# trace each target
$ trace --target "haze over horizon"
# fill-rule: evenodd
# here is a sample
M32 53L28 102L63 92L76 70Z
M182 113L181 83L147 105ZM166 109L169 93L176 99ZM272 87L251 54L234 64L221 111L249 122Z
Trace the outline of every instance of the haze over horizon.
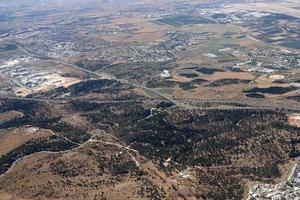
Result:
M240 0L26 0L0 0L0 200L115 200L122 199L161 200L232 200L297 199L300 195L300 29L300 1Z

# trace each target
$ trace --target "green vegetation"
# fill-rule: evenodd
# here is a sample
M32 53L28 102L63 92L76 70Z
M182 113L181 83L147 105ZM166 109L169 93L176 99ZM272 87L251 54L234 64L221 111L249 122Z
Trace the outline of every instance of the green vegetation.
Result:
M220 79L213 82L208 85L214 87L225 85L238 84L248 84L252 81L251 80L235 79L230 78L226 79Z
M195 73L180 73L179 76L182 76L188 78L197 78L199 75Z
M200 68L195 68L195 71L199 72L203 74L207 74L210 75L216 72L221 72L225 71L221 69L209 68L204 67Z
M83 129L69 124L63 121L61 121L61 117L57 117L51 116L51 112L48 106L43 104L34 102L9 100L5 102L5 106L1 107L2 112L13 110L21 111L25 114L23 117L14 119L0 124L0 129L6 129L15 127L19 127L27 125L40 128L49 129L53 131L55 135L45 138L37 139L29 141L26 143L8 153L0 158L0 174L4 173L13 163L15 161L27 155L43 151L58 151L67 150L77 146L83 143L89 139L90 135Z
M110 64L109 62L101 60L91 60L83 59L85 60L81 60L75 63L76 65L80 67L91 71L95 71L100 69Z
M243 91L246 93L261 93L265 94L263 93L272 94L284 94L291 91L296 90L296 88L291 86L289 87L273 86L266 88L253 88L249 90Z
M215 22L209 19L204 18L196 16L183 15L179 15L177 16L173 16L164 18L157 20L158 22L166 24L173 26L191 25L198 24L214 24Z

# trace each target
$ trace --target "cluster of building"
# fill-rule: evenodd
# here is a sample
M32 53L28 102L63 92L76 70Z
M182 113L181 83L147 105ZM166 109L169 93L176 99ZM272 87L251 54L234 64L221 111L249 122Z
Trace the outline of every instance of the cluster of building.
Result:
M167 35L169 38L167 41L163 43L164 46L168 48L168 50L181 50L193 45L197 44L196 39L197 36L199 36L199 33L192 32L188 32L170 31L172 32L168 32Z
M100 33L102 35L111 35L123 33L128 34L132 34L139 30L136 26L131 26L128 24L121 24L117 27L116 27L111 28L105 27L97 29L97 33Z
M158 43L151 45L153 46L147 47L141 47L131 48L127 51L127 55L123 57L124 60L132 62L165 62L170 61L174 59L174 53L177 51L183 50L187 48L196 44L196 39L195 39L198 35L197 33L187 32L172 31L167 33L168 39L165 41Z
M271 13L267 12L247 11L227 12L223 12L218 9L217 10L213 9L208 9L210 10L202 10L198 13L201 15L203 15L207 17L212 18L216 20L220 23L227 24L231 23L235 23L239 24L243 23L247 21L254 20L259 18L264 17L271 15Z
M13 80L21 85L26 87L28 88L32 88L44 83L47 81L46 76L50 75L49 74L48 72L36 73L33 72L31 68L27 67L24 67L21 62L22 60L24 63L24 59L16 59L11 61L5 62L5 64L1 66L0 67L0 73L10 79ZM31 60L31 58L25 58L27 62Z
M57 87L65 83L66 83L66 78L57 73L52 70L46 70L38 69L28 63L31 62L36 61L36 58L21 58L8 61L4 62L0 67L0 75L10 80L21 88L32 91L38 90L49 87Z
M279 70L288 70L295 69L300 67L300 57L298 53L296 52L279 49L265 48L251 48L241 47L238 52L244 52L244 53L249 59L248 61L244 62L237 63L233 68L236 70L238 69L242 70L246 70L250 72L266 73L269 74Z
M248 199L249 200L269 199L273 200L290 199L299 200L300 198L300 165L299 163L293 168L292 172L287 180L282 183L275 185L266 184L264 185L256 185L252 188L251 188Z
M174 58L173 54L164 47L158 44L156 45L154 45L149 48L140 48L132 49L126 53L128 53L127 61L134 62L166 62L171 60Z
M71 35L72 30L67 30L64 32L60 29L51 29L48 27L40 30L38 28L34 30L28 30L11 34L5 40L11 40L16 41L22 46L29 49L35 53L44 56L55 58L59 58L78 55L81 51L81 44L86 44L85 38L80 37Z

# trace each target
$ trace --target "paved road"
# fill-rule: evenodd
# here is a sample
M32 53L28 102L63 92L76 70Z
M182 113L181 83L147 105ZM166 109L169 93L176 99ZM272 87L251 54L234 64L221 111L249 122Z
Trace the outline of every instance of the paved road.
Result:
M191 104L203 104L208 103L231 104L245 104L245 101L233 100L205 99L206 100L176 100L151 88L149 88L143 85L129 82L129 81L118 79L113 79L119 82L125 84L129 84L138 88L141 88L159 96L165 100L139 100L101 101L94 100L70 99L51 99L19 97L5 96L0 96L0 99L8 99L30 101L36 101L50 103L65 103L76 100L93 103L104 104L135 103L142 103L151 102L156 103L168 101L171 102L177 106L183 106L189 108L193 108L188 105ZM282 107L274 105L272 106L264 105L259 106L250 106L242 107L232 106L210 107L202 108L200 109L207 110L247 110L251 109L262 110L269 110L282 109ZM53 154L57 154L70 151L77 149L90 142L97 142L98 140L91 139L82 144L77 144L78 146L72 149L63 151L56 152L46 151L38 152L21 158L15 161L7 171L0 176L0 178L4 176L12 170L17 163L24 159L37 154L44 153ZM102 74L82 68L76 65L52 58L49 58L49 60L57 63L72 67L96 76L103 79L103 74ZM17 45L20 49L28 55L32 57L36 57L40 58L41 56L32 53L26 49L19 45ZM128 150L135 151L135 150L123 146L119 144L104 142L107 144L116 145L120 147L124 148ZM296 107L294 108L290 107L284 109L295 111L300 111L300 108ZM139 164L131 154L129 153L138 166ZM247 35L250 39L254 39L252 37ZM215 22L220 25L217 21Z
M206 107L201 107L201 109L206 110L211 110L215 109L222 110L247 110L251 109L264 110L273 110L284 109L288 111L300 111L300 106L282 105L275 104L273 105L265 105L260 102L252 102L252 104L241 100L237 100L215 99L200 99L198 100L175 100L183 107L190 109L195 109L195 108L199 109L199 105L198 107L197 104L219 104L221 105ZM0 95L0 99L22 100L23 101L35 101L45 103L67 103L73 101L77 101L89 103L104 104L117 104L140 103L160 103L168 101L164 99L146 100L109 100L103 101L99 100L81 99L76 98L60 99L33 98L25 97L6 96ZM244 106L237 106L239 105L246 105Z
M141 88L159 96L171 102L176 105L180 105L181 104L177 101L168 96L157 91L151 88L149 88L143 85L130 82L129 81L120 79L112 78L112 79L124 84L128 84L134 86L138 88ZM94 71L91 71L87 69L85 69L74 64L68 63L64 61L53 58L47 57L47 60L52 61L58 64L62 64L67 66L72 67L96 76L96 77L103 78L104 76L105 75ZM19 44L17 44L17 47L21 49L23 52L32 57L35 57L40 58L41 56L33 53L27 49L23 47Z
M124 84L128 84L138 88L141 88L159 96L171 102L176 105L180 105L181 104L177 101L171 98L166 95L159 92L151 88L149 88L143 85L130 82L126 80L119 79L113 78L113 80L115 80L119 82ZM96 72L85 69L73 64L67 63L63 61L55 60L53 60L54 62L75 68L88 73L91 74L92 74L100 78L103 78L104 75Z
M48 103L67 103L73 101L77 101L90 103L105 104L112 104L131 103L157 103L166 102L166 100L97 100L83 99L73 98L55 99L40 98L24 97L8 96L0 95L0 99L23 100L21 101L34 101Z
M248 102L241 101L237 100L222 100L216 99L194 100L180 100L174 99L152 88L149 88L141 84L137 84L126 80L110 78L124 84L128 84L138 88L141 88L155 94L165 100L150 100L134 101L130 100L116 101L90 101L82 100L88 102L100 103L105 104L120 103L124 103L141 102L139 103L154 102L152 103L162 102L166 100L173 103L175 106L179 106L191 109L195 107L189 105L191 104L203 104L208 103L231 104L248 104ZM300 111L300 107L294 107L278 105L262 105L258 101L257 104L247 107L229 106L222 108L217 107L220 109L268 109L272 110L285 108L283 109L294 111ZM68 63L64 61L53 58L49 58L49 61L53 61L59 64L63 64L94 75L99 78L103 78L104 74L103 74L85 69L73 64ZM21 100L44 101L42 102L60 102L65 103L65 102L74 100L76 99L65 99L61 100L53 99L47 99L25 98L18 98ZM17 46L27 54L30 56L40 58L41 56L33 53L27 49L18 44ZM214 21L221 27L223 26L217 21L213 19L207 18ZM211 108L204 108L207 109L213 109ZM4 97L7 98L9 97Z
M240 34L245 34L245 38L246 37L251 40L257 42L264 42L260 40L259 40L252 36L248 33L247 33L241 29L242 28L236 25L237 24L232 24L235 26L233 26L236 31L240 32ZM225 29L222 27L225 25L223 25L218 21L210 17L206 17L206 19L214 21L215 23L219 25L220 29L224 31ZM237 26L237 28L235 27Z

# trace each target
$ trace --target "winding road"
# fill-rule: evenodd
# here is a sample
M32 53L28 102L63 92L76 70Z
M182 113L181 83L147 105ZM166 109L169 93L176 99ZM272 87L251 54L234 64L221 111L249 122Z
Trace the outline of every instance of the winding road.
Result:
M124 146L120 144L116 143L93 139L92 138L81 144L76 143L79 145L75 147L67 150L57 151L41 151L24 156L14 161L7 171L0 175L0 179L13 170L14 167L23 160L33 156L35 155L42 154L44 153L53 155L58 154L65 153L76 150L84 146L89 143L94 142L98 142L107 145L111 145L116 146L120 148L126 149L128 154L132 159L135 163L137 167L138 166L140 165L139 163L131 153L128 152L131 151L137 153L137 151L133 149L130 148L130 146Z
M209 107L202 107L199 109L206 110L250 110L248 109L257 110L273 110L284 109L288 111L300 111L300 107L287 106L277 105L264 105L258 102L251 106L247 103L241 100L212 99L192 100L180 100L174 99L152 88L149 88L141 84L133 83L129 81L115 78L110 78L124 84L128 84L145 90L162 98L161 99L153 100L117 100L105 101L73 98L63 99L32 98L30 97L0 96L0 99L22 100L25 101L34 101L50 103L65 103L78 100L79 101L93 103L104 104L137 103L150 103L171 102L176 106L194 109L195 107L189 105L192 104L208 104L212 103L221 104L221 106ZM59 154L64 152L68 152L80 148L88 143L93 142L101 142L108 145L114 145L127 150L127 152L136 164L139 167L139 163L129 151L136 152L136 150L130 148L130 146L124 146L120 144L109 142L92 139L90 139L85 142L81 144L72 142L77 145L76 147L68 150L54 152L50 151L43 151L34 153L23 157L16 160L10 167L7 171L0 175L0 179L1 178L11 171L19 162L29 157L39 154L43 153L52 154ZM95 77L103 78L104 74L82 68L76 65L68 63L64 61L53 58L48 58L47 56L47 60L60 64L62 64L88 73L97 76ZM29 50L17 44L18 48L20 49L29 56L37 58L41 58L42 56L33 53ZM229 104L246 105L244 106L239 106L231 105ZM71 141L66 138L66 140Z

